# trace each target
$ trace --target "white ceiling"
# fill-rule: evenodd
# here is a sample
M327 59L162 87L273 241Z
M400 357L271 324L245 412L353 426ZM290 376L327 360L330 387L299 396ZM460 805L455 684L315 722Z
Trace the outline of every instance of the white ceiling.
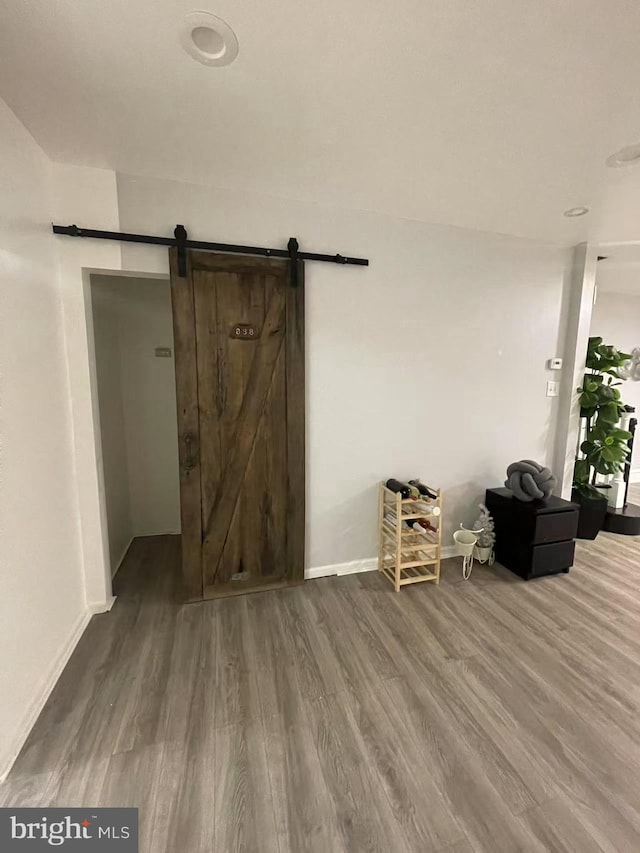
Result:
M640 4L634 0L359 0L209 0L206 8L226 20L239 36L240 55L230 68L209 68L198 64L179 47L179 28L185 13L202 5L179 0L2 0L0 11L0 93L54 160L379 211L424 220L570 243L586 236L589 217L567 221L562 210L579 205L597 205L607 155L640 139Z

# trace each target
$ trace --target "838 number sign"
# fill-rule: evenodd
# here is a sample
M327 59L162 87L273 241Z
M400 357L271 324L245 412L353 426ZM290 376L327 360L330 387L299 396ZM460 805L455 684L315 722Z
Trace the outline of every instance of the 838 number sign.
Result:
M235 324L231 330L231 337L240 340L254 340L258 338L259 334L253 325L247 324Z

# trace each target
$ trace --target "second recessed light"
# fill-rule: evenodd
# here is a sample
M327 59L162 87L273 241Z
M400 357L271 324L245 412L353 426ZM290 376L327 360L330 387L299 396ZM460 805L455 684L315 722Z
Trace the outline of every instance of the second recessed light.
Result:
M636 143L625 147L609 157L606 162L606 165L610 167L622 167L632 165L640 162L640 143Z

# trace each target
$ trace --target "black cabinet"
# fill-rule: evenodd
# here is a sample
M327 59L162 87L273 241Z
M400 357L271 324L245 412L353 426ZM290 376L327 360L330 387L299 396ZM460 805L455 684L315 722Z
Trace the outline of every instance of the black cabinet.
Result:
M511 491L505 488L487 489L485 503L494 520L496 537L495 554L497 562L526 579L568 571L573 563L575 545L574 540L577 530L579 509L577 505L553 496L545 500L526 503L515 499Z

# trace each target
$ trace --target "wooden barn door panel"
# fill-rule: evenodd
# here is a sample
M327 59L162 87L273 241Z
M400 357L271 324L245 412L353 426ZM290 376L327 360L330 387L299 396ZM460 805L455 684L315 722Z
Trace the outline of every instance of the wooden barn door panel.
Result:
M201 594L206 598L289 584L303 579L304 549L304 414L303 285L291 288L286 262L197 253L191 256L190 282L193 295L192 310L197 375L200 497L200 550ZM235 327L248 330L245 338L233 337ZM184 281L174 282L174 289L189 290ZM180 354L176 345L176 366L189 351ZM301 361L294 369L292 357ZM190 530L185 542L193 542ZM184 560L191 558L183 548Z
M285 343L286 367L287 479L287 505L288 525L286 570L291 581L304 579L305 527L305 378L304 275L304 263L300 260L297 264L297 287L288 286L286 293L286 315L287 331Z
M203 597L203 583L201 557L202 546L200 457L199 438L198 373L196 354L195 320L193 292L193 282L190 277L182 278L178 276L176 251L172 250L170 254L171 288L172 301L179 450L179 470L181 517L182 573L187 596L195 600Z

